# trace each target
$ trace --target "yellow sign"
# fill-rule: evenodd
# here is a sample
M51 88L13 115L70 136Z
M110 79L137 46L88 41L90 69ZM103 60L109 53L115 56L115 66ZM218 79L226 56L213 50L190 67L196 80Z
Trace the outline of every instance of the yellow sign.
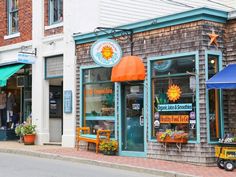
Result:
M178 100L180 97L182 92L181 91L180 87L176 85L172 84L174 85L169 86L167 93L168 98L169 100L174 102Z
M160 115L160 123L170 123L181 124L185 124L189 123L189 115Z

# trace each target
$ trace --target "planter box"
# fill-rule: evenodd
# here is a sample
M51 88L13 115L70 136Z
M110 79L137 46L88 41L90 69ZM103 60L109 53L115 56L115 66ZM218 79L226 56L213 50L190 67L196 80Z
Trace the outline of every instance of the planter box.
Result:
M164 139L162 139L160 138L162 134L161 132L159 133L157 133L157 140L158 142L167 143L187 143L188 139L188 138L184 136L187 136L187 133L179 134L178 134L173 138L167 135Z
M15 140L19 139L20 138L16 136L14 129L8 129L10 130L4 129L0 129L0 141Z
M103 154L106 155L116 155L116 151L103 151Z

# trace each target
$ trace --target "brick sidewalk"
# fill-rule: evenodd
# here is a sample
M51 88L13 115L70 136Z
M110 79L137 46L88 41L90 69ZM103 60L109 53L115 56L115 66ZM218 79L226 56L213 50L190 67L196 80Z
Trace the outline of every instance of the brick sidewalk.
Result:
M134 167L149 169L165 171L177 173L181 173L195 176L204 177L236 177L236 168L233 172L229 172L222 170L217 167L208 167L185 164L174 162L159 160L150 159L142 158L127 157L115 156L105 156L102 154L97 154L91 151L81 150L78 151L74 148L65 148L58 146L40 146L36 145L32 146L26 146L22 144L15 142L0 142L0 149L19 150L29 152L35 152L48 154L55 155L62 157L80 158L89 160L94 161L98 161L106 163L110 163L120 165L126 165Z

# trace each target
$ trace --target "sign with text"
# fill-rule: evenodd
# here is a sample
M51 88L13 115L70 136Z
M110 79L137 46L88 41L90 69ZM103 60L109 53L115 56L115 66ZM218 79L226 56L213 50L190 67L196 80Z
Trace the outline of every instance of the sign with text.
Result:
M158 104L158 111L161 112L177 111L192 111L192 104L190 103L186 103L188 104Z
M72 113L72 91L70 90L65 90L64 93L64 113Z
M85 95L99 95L108 94L112 94L113 93L113 89L111 88L98 88L94 89L96 88L90 88L92 89L87 89L84 91Z
M168 123L183 124L188 124L189 122L189 115L160 115L160 123Z
M30 64L34 64L35 62L35 58L36 58L34 54L22 53L18 53L17 57L17 61L20 63Z

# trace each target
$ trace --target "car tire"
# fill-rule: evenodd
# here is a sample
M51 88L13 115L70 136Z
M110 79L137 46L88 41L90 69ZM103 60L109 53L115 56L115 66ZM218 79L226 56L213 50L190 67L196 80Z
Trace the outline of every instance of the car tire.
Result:
M218 159L217 161L217 165L220 169L224 169L224 161L225 163L224 159Z
M225 161L224 165L224 169L227 171L233 171L234 167L234 163L231 161Z

